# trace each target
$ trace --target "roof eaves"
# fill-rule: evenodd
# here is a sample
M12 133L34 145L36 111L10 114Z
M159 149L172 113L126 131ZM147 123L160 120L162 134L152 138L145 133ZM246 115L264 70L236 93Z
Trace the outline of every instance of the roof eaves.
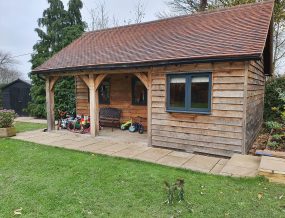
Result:
M258 53L255 54L245 55L241 56L217 57L205 58L187 59L183 59L159 61L151 61L132 63L107 64L101 65L95 65L72 67L61 68L53 69L33 70L32 73L33 74L51 73L60 72L83 71L88 70L114 70L132 68L157 67L169 65L193 64L198 63L221 62L223 62L231 61L232 62L237 61L260 60L262 55Z

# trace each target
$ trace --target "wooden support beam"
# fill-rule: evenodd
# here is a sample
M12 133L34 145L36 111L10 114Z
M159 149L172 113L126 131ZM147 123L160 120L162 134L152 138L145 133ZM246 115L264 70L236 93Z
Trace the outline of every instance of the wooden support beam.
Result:
M152 146L152 114L152 70L148 72L148 78L147 76L148 81L147 92L147 126L148 142L148 146Z
M57 81L59 78L59 76L53 76L55 77L50 77L50 89L53 90L54 90L55 85Z
M48 131L51 131L55 129L55 125L54 110L54 87L55 81L53 78L47 77L46 78L46 107L47 117Z
M90 78L88 76L84 75L79 75L79 78L86 84L89 89L90 86Z
M91 135L94 136L94 137L98 135L99 131L99 109L98 90L96 89L95 88L96 75L90 74L92 75L89 75L89 87L90 105L90 119Z
M141 81L143 83L148 90L149 83L148 78L148 76L146 74L142 73L134 73Z
M95 90L97 90L101 83L105 78L107 75L108 74L100 74L96 77L95 84Z

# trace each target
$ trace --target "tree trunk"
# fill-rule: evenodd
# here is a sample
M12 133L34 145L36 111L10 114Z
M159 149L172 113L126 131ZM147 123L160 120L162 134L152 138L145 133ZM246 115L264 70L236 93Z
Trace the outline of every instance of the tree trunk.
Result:
M207 6L207 0L200 0L200 4L199 11L205 11Z

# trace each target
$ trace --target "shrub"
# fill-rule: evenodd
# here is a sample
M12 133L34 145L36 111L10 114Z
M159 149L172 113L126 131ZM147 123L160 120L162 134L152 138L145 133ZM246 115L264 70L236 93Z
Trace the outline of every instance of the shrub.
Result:
M265 123L266 126L270 131L271 129L276 130L280 130L282 128L282 124L278 122L274 121L269 121Z
M280 101L280 90L285 90L285 77L283 76L281 77L273 78L268 80L266 83L265 90L264 109L264 120L267 121L273 120L277 119L280 115L277 113L273 113L272 109L282 107L284 104L284 102Z
M279 143L275 141L270 141L269 143L268 141L268 145L267 143L268 147L269 147L274 150L278 148L279 147Z
M282 139L283 135L279 134L274 134L273 136L272 134L272 139L274 140L278 140L277 141Z
M0 128L8 128L13 126L14 119L16 118L16 114L14 110L0 110Z

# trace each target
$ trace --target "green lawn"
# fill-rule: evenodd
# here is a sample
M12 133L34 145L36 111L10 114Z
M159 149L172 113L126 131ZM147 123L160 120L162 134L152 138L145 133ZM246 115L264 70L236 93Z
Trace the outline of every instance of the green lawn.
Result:
M24 122L17 122L15 123L16 131L19 132L30 131L38 129L43 129L47 127L47 125L45 124L32 123Z
M10 139L0 139L0 217L13 217L15 209L22 208L22 217L99 217L169 217L173 216L192 217L285 217L285 193L285 186L278 185L269 183L262 178L248 179L239 179L209 175L147 163L61 149ZM185 183L186 200L192 203L192 214L183 203L172 206L163 204L166 198L163 181L174 181L178 178L185 178ZM258 198L259 192L262 199Z

